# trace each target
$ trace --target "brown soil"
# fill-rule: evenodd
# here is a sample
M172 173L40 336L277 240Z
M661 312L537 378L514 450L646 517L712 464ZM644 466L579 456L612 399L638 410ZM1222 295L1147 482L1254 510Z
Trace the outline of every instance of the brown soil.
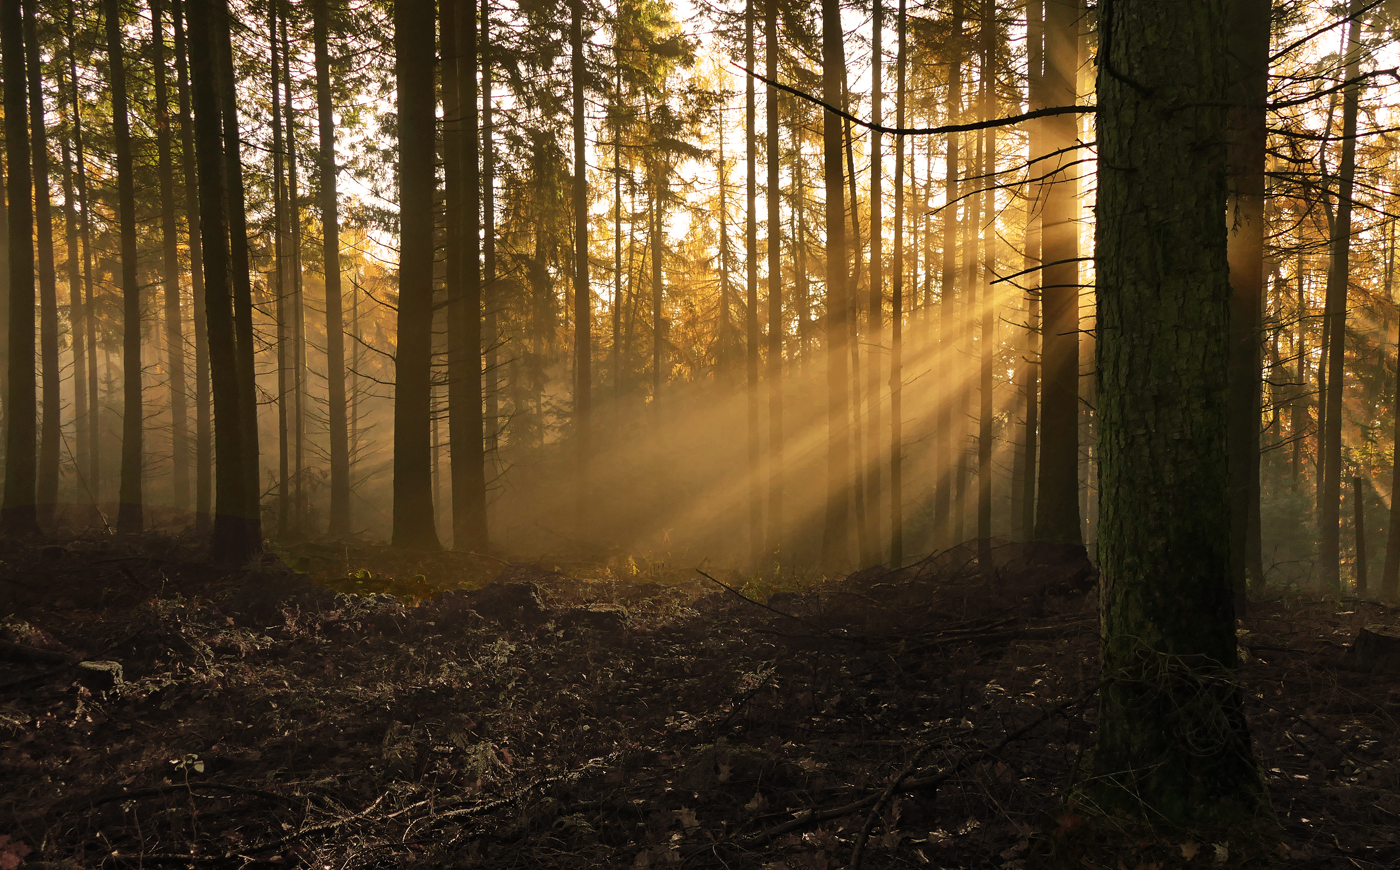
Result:
M4 546L0 562L0 867L590 867L821 868L861 867L1023 867L1031 838L1071 823L1059 801L1095 731L1096 622L1082 572L1055 577L1053 559L1000 560L1004 579L991 589L951 555L896 574L877 572L748 601L731 577L674 576L646 566L510 565L446 554L416 559L383 549L303 546L276 558L234 572L208 565L186 539L156 536ZM1400 683L1395 674L1362 672L1347 654L1363 626L1396 622L1396 612L1366 602L1254 601L1241 641L1247 710L1284 834L1283 867L1387 868L1400 866ZM1232 866L1229 843L1124 843L1116 867Z

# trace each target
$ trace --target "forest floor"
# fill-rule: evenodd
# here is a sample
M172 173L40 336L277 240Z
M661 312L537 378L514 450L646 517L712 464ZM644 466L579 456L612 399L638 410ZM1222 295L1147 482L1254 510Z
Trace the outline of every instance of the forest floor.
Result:
M236 572L208 566L189 540L152 535L138 539L86 538L0 550L0 869L193 866L666 868L1025 867L1032 838L1056 838L1078 822L1060 800L1096 730L1097 635L1094 597L1081 573L1053 566L1038 576L1008 555L1001 580L990 586L968 572L970 556L958 550L895 573L870 571L797 589L655 565L509 564L449 554L412 558L384 548L302 545ZM1364 624L1397 623L1397 611L1369 603L1309 601L1296 596L1253 602L1241 639L1246 709L1285 838L1282 867L1392 868L1400 865L1400 676L1359 671L1347 651ZM1140 840L1123 846L1115 867L1234 866L1229 844Z

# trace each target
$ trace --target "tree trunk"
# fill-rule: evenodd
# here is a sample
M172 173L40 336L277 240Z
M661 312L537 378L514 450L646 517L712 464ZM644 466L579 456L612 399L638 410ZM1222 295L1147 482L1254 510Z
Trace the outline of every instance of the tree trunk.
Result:
M143 454L142 445L143 427L140 284L138 280L134 181L124 63L123 35L120 18L121 4L116 0L103 0L106 22L107 52L112 108L118 194L118 215L123 303L123 416L119 503L117 532L135 535L143 530L142 470Z
M994 187L981 194L985 201L982 221L984 238L981 289L981 305L979 399L977 531L979 569L988 582L996 580L992 552L992 462L994 427L994 349L996 338L996 314L992 281L996 271L996 200ZM995 61L995 2L984 3L981 112L984 119L995 117L997 105L990 81ZM991 186L996 176L996 139L994 127L984 130L983 162L979 168L985 186Z
M1042 403L1035 536L1038 540L1082 543L1078 485L1079 365L1079 300L1077 172L1072 167L1077 155L1069 150L1056 157L1058 171L1046 178L1042 218L1042 254L1041 291L1043 322L1042 345ZM1078 0L1045 0L1045 98L1049 105L1074 105L1077 100L1076 75L1078 63ZM1039 120L1047 154L1070 147L1076 138L1076 116L1068 114Z
M483 257L482 300L485 355L484 379L482 389L485 398L483 475L482 482L482 517L485 524L485 474L487 462L497 463L495 468L499 469L499 442L500 420L499 397L499 345L497 267L495 217L495 166L492 61L490 34L490 0L481 0L480 13L481 36L478 51L478 60L481 76L481 214Z
M480 249L481 176L479 169L479 150L477 64L475 4L466 0L457 0L456 16L457 94L460 104L461 215L458 223L461 241L461 294L455 307L449 305L449 317L456 321L458 336L449 349L449 383L458 385L458 398L449 409L449 438L451 449L454 550L484 553L489 545L486 506L482 361L482 295Z
M1355 172L1356 133L1361 83L1358 79L1361 56L1361 0L1350 0L1348 11L1350 18L1344 78L1349 83L1344 90L1341 157L1337 175L1338 187L1336 217L1332 228L1331 251L1326 293L1326 314L1330 337L1326 357L1327 378L1325 431L1319 504L1319 564L1321 585L1326 593L1335 593L1340 590L1340 521L1343 396L1352 215L1352 195Z
M824 110L822 126L825 194L826 260L827 381L828 398L827 492L821 562L830 569L844 568L848 562L850 538L848 489L850 470L848 380L847 368L848 348L847 251L843 167L843 125L839 115ZM845 62L839 0L822 0L822 100L831 107L842 104Z
M873 130L870 134L870 262L869 273L870 287L867 322L867 359L866 410L867 441L870 460L866 464L866 486L867 522L874 540L873 548L878 559L881 550L882 526L880 507L882 491L881 463L876 461L882 431L881 420L879 349L882 343L884 278L883 257L883 173L880 132ZM884 19L881 0L874 0L872 20L871 106L872 121L882 123L882 83L883 53L882 42ZM769 76L776 77L776 66Z
M948 132L946 142L944 204L942 208L943 254L941 272L941 294L937 355L945 360L954 357L951 340L953 334L956 275L957 223L959 187L960 138L958 132ZM941 379L935 393L935 419L932 437L932 459L935 478L934 506L934 546L942 548L952 545L952 503L950 487L952 480L954 415L952 404L956 393L949 379ZM958 124L962 118L962 33L964 18L964 0L952 0L949 70L945 123ZM931 270L932 214L925 214L925 271ZM927 199L932 200L932 172L925 175L929 193Z
M1024 264L1026 271L1023 287L1027 302L1027 322L1022 377L1024 412L1020 473L1013 480L1015 503L1012 509L1017 538L1031 540L1034 530L1038 447L1040 327L1041 260L1041 207L1046 189L1042 182L1031 186L1033 197L1027 206ZM1044 0L1027 0L1028 108L1034 110L1045 107L1044 82ZM1038 120L1028 124L1029 154L1032 164L1031 176L1042 174L1044 164L1037 159L1044 155L1042 128Z
M891 357L889 375L890 403L890 567L898 569L903 560L902 449L902 371L905 201L904 196L905 142L904 136L896 136L896 147L894 235L891 317ZM896 126L902 129L905 123L907 58L907 1L899 0L897 65Z
M309 508L306 493L305 445L306 439L306 361L305 304L301 255L302 245L295 115L292 97L292 79L290 71L290 45L287 14L280 15L283 73L283 116L285 128L287 183L287 198L291 231L290 269L291 273L292 361L293 425L293 481L294 527L301 535L306 533Z
M241 177L231 177L224 149L226 144L224 114L234 109L224 102L225 90L220 80L226 72L220 56L220 31L229 27L228 9L221 0L197 0L188 4L190 73L198 170L201 244L204 259L211 388L217 423L213 431L217 456L217 502L214 509L211 554L215 560L239 565L261 549L260 526L256 513L249 515L249 505L256 502L256 491L249 497L244 452L249 449L243 415L253 410L245 405L240 382L234 304L236 261L231 251L229 212L234 209L230 187L241 186Z
M241 140L237 109L236 81L231 40L233 20L226 0L216 0L213 32L220 69L217 79L220 97L225 171L235 357L235 372L239 401L238 423L241 427L241 450L236 454L243 480L241 515L246 519L247 544L255 553L261 550L260 479L255 350L252 317L253 308L248 243L247 216L241 158Z
M67 280L69 287L70 324L72 341L74 412L76 454L73 458L76 476L88 498L96 504L91 482L86 479L91 460L93 425L88 403L87 360L89 355L85 338L86 320L90 315L83 304L83 287L81 273L78 213L75 207L75 197L70 136L60 137L62 155L64 210L67 256ZM60 114L66 121L68 113L60 82ZM7 277L4 264L0 264L0 277ZM0 238L4 238L3 228L0 226Z
M39 286L42 411L36 497L40 526L50 526L54 520L58 491L60 441L61 437L61 375L59 363L59 332L56 281L52 232L52 210L50 192L50 170L40 49L35 21L37 0L24 1L25 33L32 146L35 237Z
M757 169L756 86L753 76L745 76L746 197L745 243L746 292L745 296L746 334L747 415L750 561L753 568L757 569L763 557L763 516L761 431L759 386L760 330L757 284L758 255L757 242ZM756 19L755 0L747 0L745 15L745 64L748 69L756 69L755 27Z
M160 196L163 267L163 289L168 390L171 417L172 481L172 505L181 512L189 509L189 456L183 323L179 282L180 272L176 218L168 88L164 38L163 5L161 0L151 0L153 57L155 88L156 131Z
M178 103L180 115L182 160L190 265L195 353L195 530L203 535L209 531L213 495L211 398L206 302L197 161L183 19L184 2L174 2L172 6ZM80 192L82 196L81 151L79 148ZM97 407L95 401L91 406L95 415ZM90 279L90 256L87 270ZM95 354L95 344L89 344ZM98 440L94 437L94 452ZM85 238L84 249L89 248Z
M4 410L6 447L3 502L0 506L0 532L12 537L26 537L39 535L36 506L37 465L36 432L37 397L34 377L35 342L34 335L35 298L33 230L27 97L25 83L24 29L19 0L0 1L0 62L3 66L6 161L10 170L6 180L9 224L8 377Z
M328 534L334 538L352 534L349 468L349 449L345 377L345 360L340 259L336 151L328 36L329 14L327 0L313 0L312 9L318 115L322 226L327 346L328 423L330 470L329 480L330 496Z
M1095 758L1098 806L1173 824L1232 830L1269 814L1268 795L1253 755L1235 676L1236 642L1230 575L1227 435L1228 267L1221 217L1226 205L1224 122L1226 75L1224 0L1209 0L1186 7L1149 0L1114 0L1111 17L1101 21L1102 61L1098 85L1099 180L1097 206L1098 406L1102 514L1099 528L1103 673L1099 740Z
M400 241L398 327L394 421L393 544L398 547L431 550L439 549L431 493L431 390L434 146L435 92L432 75L434 52L434 8L431 0L401 0L394 7L398 126Z
M291 369L288 363L288 307L286 303L290 281L287 267L288 231L285 197L284 151L280 89L281 64L278 25L278 3L270 2L268 14L268 27L270 55L273 142L272 146L274 219L274 279L276 332L278 465L276 502L277 506L277 537L284 541L288 539L292 521L292 508L289 489L290 477L289 411Z
M769 85L766 94L767 226L768 230L768 348L767 371L768 401L768 470L767 553L777 561L783 554L784 535L783 390L783 345L785 334L782 294L781 194L778 89ZM778 0L765 0L765 58L766 76L771 81L778 81L778 59L780 48L778 33ZM876 13L876 52L878 57L879 9L877 0ZM872 368L872 378L878 377Z
M1355 549L1355 594L1358 598L1365 599L1368 593L1368 586L1364 516L1363 486L1361 477L1355 475L1352 479Z
M583 36L584 0L571 0L571 77L573 104L573 208L575 224L574 233L574 317L575 321L574 362L574 420L577 443L578 517L582 529L591 529L588 519L592 498L590 470L592 449L591 414L591 293L589 275L588 189L585 140L586 109L584 87L586 75Z
M663 237L663 217L666 194L666 187L664 161L655 157L653 167L660 167L661 176L653 179L654 201L650 230L652 255L651 263L652 271L650 283L652 300L653 340L652 373L653 377L652 394L653 411L658 413L662 385L664 378L665 353L664 348L665 339L663 297L664 292L663 273L665 247Z
M1258 401L1261 389L1259 358L1260 327L1259 320L1263 297L1264 220L1266 120L1271 0L1229 0L1229 77L1231 109L1227 118L1227 143L1229 151L1228 248L1231 291L1230 318L1230 434L1231 570L1237 615L1244 615L1247 603L1248 530L1252 514L1259 512L1257 498L1252 498L1260 457Z

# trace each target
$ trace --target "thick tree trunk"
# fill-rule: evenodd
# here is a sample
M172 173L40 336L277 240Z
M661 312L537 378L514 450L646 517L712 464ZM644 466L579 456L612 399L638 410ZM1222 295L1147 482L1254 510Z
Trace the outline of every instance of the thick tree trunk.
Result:
M172 506L183 512L189 508L189 457L183 322L179 282L180 274L174 188L174 171L171 145L168 76L165 57L163 0L151 0L153 57L155 88L156 132L161 216L164 319L169 404L171 417L172 483Z
M214 439L217 452L217 501L215 508L210 552L215 560L236 564L244 562L261 548L260 524L256 513L250 516L248 506L256 501L256 490L250 498L243 454L249 448L243 416L254 409L246 407L240 384L234 304L235 260L231 252L229 217L233 202L229 188L242 182L229 176L223 114L234 110L224 102L224 88L219 79L225 74L218 31L229 27L228 11L222 0L195 0L188 4L190 73L198 170L201 244L204 261L210 374L215 416Z
M195 354L195 530L203 535L209 531L213 497L212 410L202 236L197 160L183 17L184 2L172 3L177 90L180 118L181 154L190 264ZM97 405L92 405L94 415ZM81 172L81 150L79 162Z
M6 446L3 501L0 505L0 533L13 537L26 537L40 534L36 509L37 462L36 437L37 396L34 377L35 347L34 331L35 303L33 230L27 97L25 83L24 31L20 0L0 0L0 62L3 66L6 161L10 170L7 179L9 231L8 378L4 409Z
M1228 250L1231 292L1230 317L1230 434L1231 571L1237 615L1244 614L1247 603L1248 528L1259 508L1254 485L1260 459L1259 402L1262 385L1259 361L1260 317L1263 299L1263 286L1266 117L1271 0L1229 0L1229 80L1231 109L1226 120L1229 164L1229 197L1227 207Z
M836 114L824 110L822 119L825 202L827 300L826 304L828 416L827 492L821 562L829 568L840 569L848 564L850 548L849 484L850 470L848 379L848 334L847 251L843 165L843 122ZM822 0L822 98L827 105L836 106L842 102L845 62L842 25L838 0Z
M1326 314L1329 336L1326 358L1325 428L1323 432L1322 471L1319 498L1319 559L1320 581L1325 592L1340 591L1340 522L1343 397L1352 216L1352 195L1355 172L1357 123L1361 85L1359 78L1361 54L1361 0L1350 0L1347 15L1351 16L1344 80L1350 83L1344 89L1341 155L1337 176L1338 187L1336 217L1333 223L1326 295Z
M434 151L434 7L431 0L400 0L394 7L398 126L400 243L398 329L394 423L393 544L398 547L433 550L440 548L434 520L431 487L431 387Z
M323 231L323 256L327 345L328 426L330 467L329 484L330 494L328 534L334 538L352 534L349 468L349 449L345 376L345 358L340 259L337 175L334 117L328 38L329 12L327 0L314 0L312 8L319 138L321 220Z
M246 208L243 179L240 128L237 112L236 78L231 40L233 21L227 0L214 0L214 35L220 69L217 78L220 99L225 169L231 284L235 349L235 372L239 401L238 422L241 428L241 451L236 454L243 480L241 516L246 518L247 545L255 552L261 551L260 478L255 349L252 316L253 311Z
M137 275L137 259L134 173L132 159L124 61L123 35L120 18L121 4L116 0L104 0L109 78L113 116L113 130L117 178L121 284L123 296L123 413L121 462L117 532L133 534L143 531L142 467L143 457L142 441L143 427L140 284Z
M1041 292L1043 319L1042 356L1042 400L1035 538L1045 541L1082 543L1078 469L1079 381L1079 328L1078 207L1076 153L1068 150L1054 159L1061 170L1046 179L1042 219L1042 253ZM1079 13L1077 0L1045 0L1045 98L1049 105L1073 105L1077 102L1078 30ZM1039 120L1047 153L1070 147L1076 138L1076 116L1067 114ZM1054 168L1046 161L1045 172Z
M52 210L50 192L50 169L40 49L35 21L37 0L24 2L30 128L32 139L35 239L39 285L41 384L42 392L40 441L36 497L40 526L49 526L53 523L58 495L59 462L61 429L61 374L59 364L59 331L55 266L52 233Z
M1116 0L1101 25L1102 53L1098 89L1099 174L1096 223L1101 520L1099 528L1103 674L1099 739L1095 760L1099 806L1177 824L1232 830L1269 814L1267 791L1254 758L1234 674L1237 648L1230 576L1228 474L1228 266L1221 217L1226 205L1224 122L1227 77L1224 0L1206 0L1188 7L1149 0Z

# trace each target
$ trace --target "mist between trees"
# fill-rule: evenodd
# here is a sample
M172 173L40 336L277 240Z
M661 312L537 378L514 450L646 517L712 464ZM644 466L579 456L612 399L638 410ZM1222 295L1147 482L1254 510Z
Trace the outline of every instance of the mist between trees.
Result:
M1093 233L1099 8L1067 0L855 4L483 3L33 2L4 7L7 341L5 529L199 529L235 558L271 539L346 537L504 554L643 551L755 568L895 564L975 538L1096 543L1098 506ZM1255 44L1269 47L1264 175L1235 190L1230 219L1263 238L1236 296L1232 469L1238 531L1236 575L1272 582L1394 591L1400 544L1390 514L1396 442L1395 147L1393 5L1357 3L1345 17L1317 2L1275 3ZM1073 105L1084 111L979 127L978 122ZM859 121L897 130L971 126L946 134L884 135ZM822 17L839 16L848 34L834 43Z

